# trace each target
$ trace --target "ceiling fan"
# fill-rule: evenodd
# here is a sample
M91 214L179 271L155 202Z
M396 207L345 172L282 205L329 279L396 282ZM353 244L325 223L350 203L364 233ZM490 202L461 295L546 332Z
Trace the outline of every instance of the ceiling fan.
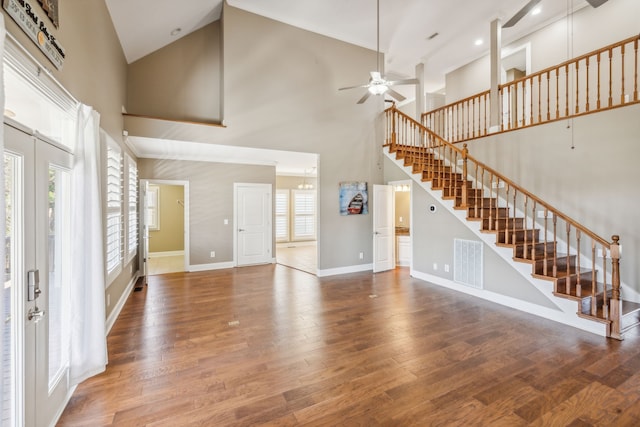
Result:
M372 95L381 95L386 93L397 100L402 101L406 99L404 96L390 88L390 86L398 85L417 84L419 79L388 80L380 73L380 52L379 45L380 33L379 29L380 25L379 0L377 0L377 39L376 62L376 71L371 71L370 74L369 82L366 84L339 88L338 90L344 90L358 88L367 88L367 91L357 104L362 104Z
M512 27L531 11L541 0L531 0L521 9L504 24L503 23L502 28L508 28ZM592 7L597 8L609 0L586 0Z

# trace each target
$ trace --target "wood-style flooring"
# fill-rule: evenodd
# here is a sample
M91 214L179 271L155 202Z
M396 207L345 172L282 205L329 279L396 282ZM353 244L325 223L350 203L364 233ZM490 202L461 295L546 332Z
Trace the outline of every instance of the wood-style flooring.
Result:
M306 242L302 244L278 245L276 248L276 257L277 263L286 266L300 270L312 274L317 274L317 243L310 244Z
M640 426L640 337L633 335L620 343L410 278L405 268L379 274L363 273L321 278L277 264L194 273L177 273L150 277L148 288L132 294L108 337L109 361L107 372L81 383L62 416L58 426L377 426L524 426Z

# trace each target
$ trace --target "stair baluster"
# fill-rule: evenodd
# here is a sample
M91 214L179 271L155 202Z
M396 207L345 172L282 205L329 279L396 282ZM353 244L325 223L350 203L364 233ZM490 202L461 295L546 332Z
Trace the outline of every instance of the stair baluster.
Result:
M603 244L602 249L602 253L603 277L603 316L607 319L609 318L608 299L607 270L607 248Z
M571 225L568 221L566 224L566 230L567 238L566 243L567 247L566 262L566 279L565 284L566 294L569 295L571 294L570 284L571 270L570 259L571 237Z
M596 264L597 254L596 243L594 239L592 239L592 268L591 281L592 285L591 296L591 315L595 316L597 308L596 300L597 288L597 278L596 273L597 269Z
M577 281L576 286L576 296L582 296L581 273L580 255L581 255L580 249L581 247L581 231L578 229L576 229L576 248L577 252L576 261Z
M544 243L545 241L544 250L543 273L546 276L548 276L548 249L547 245L548 239L547 241L548 231L548 208L545 207L544 214Z

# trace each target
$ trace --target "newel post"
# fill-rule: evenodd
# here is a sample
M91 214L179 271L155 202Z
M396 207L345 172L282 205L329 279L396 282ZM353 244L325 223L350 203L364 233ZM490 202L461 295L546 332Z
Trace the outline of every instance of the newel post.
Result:
M463 168L462 177L463 181L462 188L462 207L466 209L468 206L468 181L467 177L468 173L467 163L468 151L467 145L468 144L464 143L462 152Z
M610 250L612 262L612 295L610 301L610 314L611 326L610 337L622 340L621 331L621 326L622 304L620 290L620 273L619 268L620 252L619 235L613 235L612 237L613 243L611 243Z

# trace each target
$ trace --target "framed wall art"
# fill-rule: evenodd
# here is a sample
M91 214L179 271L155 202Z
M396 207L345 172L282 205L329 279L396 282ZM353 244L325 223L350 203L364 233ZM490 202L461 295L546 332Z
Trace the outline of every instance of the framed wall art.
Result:
M368 214L368 201L367 182L341 182L339 185L339 197L340 215L357 215Z

